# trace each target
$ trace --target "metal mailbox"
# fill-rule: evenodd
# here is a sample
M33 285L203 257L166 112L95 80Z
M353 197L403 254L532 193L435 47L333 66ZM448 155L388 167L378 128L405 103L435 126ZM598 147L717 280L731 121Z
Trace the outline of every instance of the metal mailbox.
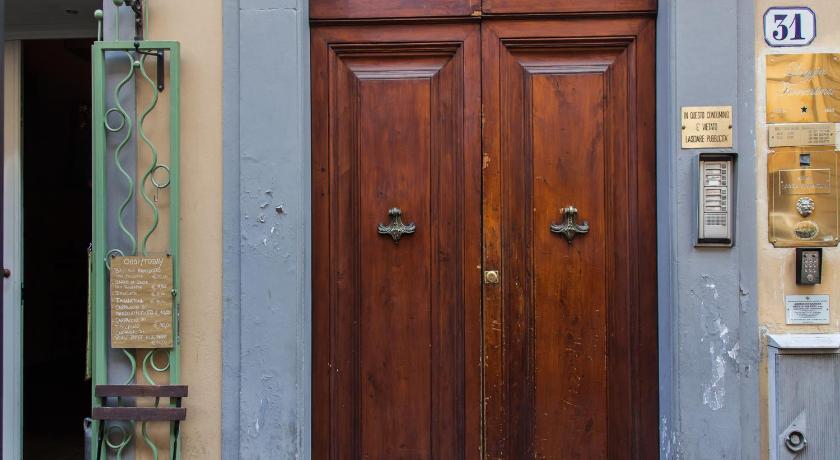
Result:
M840 451L840 438L837 434L840 423L840 381L837 377L840 373L840 334L768 334L768 403L770 460L781 460L835 459Z

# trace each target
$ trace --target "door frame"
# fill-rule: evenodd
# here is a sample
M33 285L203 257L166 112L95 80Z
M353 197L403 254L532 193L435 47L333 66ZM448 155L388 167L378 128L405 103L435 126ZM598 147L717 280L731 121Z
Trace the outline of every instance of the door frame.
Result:
M224 190L224 321L222 335L224 355L222 410L222 452L225 457L284 447L310 459L311 372L311 244L308 231L314 224L310 211L309 94L310 88L308 0L288 0L289 7L281 12L261 8L259 2L243 1L223 4L224 89L223 158ZM748 128L754 119L752 38L754 5L739 5L735 20L731 8L709 9L696 5L678 9L674 2L660 1L656 18L657 241L656 253L658 282L659 387L660 447L663 458L700 438L690 433L719 433L726 430L742 430L737 436L745 445L758 435L758 422L723 411L685 418L683 408L705 408L695 391L705 377L693 362L709 355L698 342L680 340L696 308L679 289L723 259L720 251L696 256L687 239L686 221L694 212L678 202L678 187L689 175L689 164L679 146L679 106L705 100L723 103L731 99L740 106L737 122L745 128L736 136L736 147L748 153L755 138ZM740 194L739 245L730 253L741 260L725 273L741 276L742 295L726 298L746 309L738 331L746 369L743 392L727 392L727 407L737 405L759 419L758 376L750 357L758 348L754 263L756 250L754 193ZM295 211L284 215L289 242L297 247L282 264L258 267L248 252L249 242L262 237L258 227L246 225L260 203L253 191L258 187L276 189L275 181L266 180L261 170L283 179L288 199ZM724 75L736 74L739 90L722 93L720 88L703 84L710 72L679 53L708 39L695 34L677 44L677 23L693 31L715 21L727 24L737 20L738 30L729 27L721 33L734 47L725 48ZM279 432L275 438L249 436L248 431L264 399L278 401L294 430ZM273 318L279 314L287 321L273 324L277 335L295 336L294 348L254 347L255 340L277 340L272 337L254 337L253 317ZM288 373L297 385L293 388L263 385L257 373L244 372L250 363L269 362ZM256 296L244 293L259 286L269 289L288 286L286 300L272 310ZM754 158L742 154L740 189L754 190ZM285 31L278 39L267 43L262 37L273 30ZM280 142L274 133L280 129L296 135ZM699 427L711 419L722 423L717 428ZM277 105L290 107L287 114L278 118ZM690 79L678 88L677 77L687 75ZM683 22L698 15L708 22ZM263 70L281 68L279 76ZM262 86L272 91L257 91L249 88ZM731 65L738 57L737 72ZM691 371L681 376L680 368ZM249 157L240 155L247 148Z
M28 30L13 30L5 36L3 64L4 88L2 96L4 111L2 207L3 205L2 252L3 268L9 268L10 278L3 278L2 315L0 349L2 360L3 399L0 405L0 429L2 433L0 440L0 454L4 460L16 460L22 458L23 450L23 317L22 294L23 272L23 200L22 191L23 123L23 40L96 39L96 29L57 30L53 27L36 26ZM5 17L0 7L0 19ZM9 28L0 24L0 30ZM11 309L10 305L17 305L17 309ZM6 2L0 0L1 7ZM110 2L105 2L106 10Z
M222 405L222 456L236 457L249 453L282 449L296 452L302 458L311 458L313 397L312 387L312 254L311 227L320 224L312 219L311 204L310 39L309 0L289 0L289 7L280 14L261 8L258 2L229 2L223 6L224 55L223 162L224 185L223 200L224 227L223 232L225 270L223 276L224 317L222 335L224 355ZM297 247L282 263L269 266L255 262L248 242L263 239L258 227L246 225L259 203L254 190L276 189L276 178L283 178L288 212L284 214L285 231L289 244ZM272 408L286 412L293 430L278 432L274 438L248 436L251 422L268 399L276 401ZM257 373L245 372L249 365L256 362L272 363L273 368L284 370L295 383L294 388L263 384ZM270 322L276 336L295 336L294 349L256 346L254 342L276 339L255 336L254 316ZM288 297L280 305L270 306L254 293L260 286L272 291L279 286L284 287ZM270 44L261 38L275 28L285 32ZM659 284L658 297L661 308L667 305L667 286ZM673 38L666 30L656 35L657 46ZM279 129L295 134L281 142L274 133ZM663 200L669 194L668 188L658 188L657 200ZM277 116L276 105L288 106L288 114ZM670 399L660 406L660 414L669 413ZM660 359L669 354L669 348L659 348ZM265 72L277 68L284 70L280 74ZM657 131L664 128L662 123L656 123ZM671 326L660 323L660 331ZM278 316L285 319L282 323L274 321ZM261 86L271 91L257 91Z
M629 225L636 222L640 225L627 254L629 258L621 264L627 272L622 272L632 286L629 294L633 304L643 309L641 314L632 308L626 312L632 355L627 363L627 376L639 374L644 378L642 385L634 380L628 386L627 395L643 414L639 415L636 411L623 413L636 426L631 433L624 433L621 439L638 449L638 458L648 458L657 447L658 393L656 332L656 273L639 271L642 255L655 253L655 187L654 104L655 22L651 17L642 18L552 19L542 23L547 26L586 25L591 35L583 32L570 33L567 39L564 31L540 32L535 37L562 36L562 48L577 49L582 39L605 47L627 49L630 69L642 63L643 67L623 84L629 85L627 102L642 114L637 131L635 122L629 122L626 143L628 159L627 185L629 191L638 187L638 212L619 220ZM338 104L333 101L326 71L333 68L326 50L333 44L341 44L342 53L350 52L343 47L356 43L390 43L391 33L403 29L400 25L320 25L312 30L313 80L313 103L318 104L319 99L326 102L313 107L313 197L313 220L322 224L314 227L313 240L321 242L312 259L316 266L314 283L316 291L324 292L326 271L335 261L325 253L333 232L346 227L332 224L331 215L337 212L323 203L331 191L326 184L335 184L335 178L329 179L327 137L334 128L327 105ZM313 411L316 415L313 427L314 446L325 446L329 441L328 406L335 403L327 396L331 372L325 362L335 366L335 362L323 356L328 352L318 349L330 347L321 341L331 335L323 300L316 299L313 311L316 334L314 338ZM493 18L480 25L485 34L502 25L521 27L538 24L544 20L502 19ZM606 23L619 28L614 41L601 43L606 39L591 31ZM494 97L485 92L482 101L489 129L493 130ZM501 261L487 260L487 228L484 228L483 248L485 255L481 270L503 270ZM494 42L486 45L481 57L484 77L488 76L486 59L493 55ZM483 311L485 329L495 321L488 321L487 298L485 294ZM488 145L485 131L483 150L486 160L494 149ZM522 35L523 39L535 38L529 31L517 30L512 36ZM428 30L437 27L459 27L455 25L423 25ZM396 43L415 41L402 36ZM495 206L484 201L484 212ZM482 86L487 90L488 80L482 79ZM490 361L499 362L498 356L491 356ZM339 367L345 368L349 365L343 362ZM498 158L493 158L493 164L498 164ZM489 191L485 182L484 193ZM482 422L489 423L489 417Z
M20 459L22 454L22 407L23 325L21 296L22 292L22 173L21 165L22 159L22 44L20 40L5 41L4 72L4 119L3 190L3 267L10 270L10 276L3 279L3 358L2 455L4 459Z

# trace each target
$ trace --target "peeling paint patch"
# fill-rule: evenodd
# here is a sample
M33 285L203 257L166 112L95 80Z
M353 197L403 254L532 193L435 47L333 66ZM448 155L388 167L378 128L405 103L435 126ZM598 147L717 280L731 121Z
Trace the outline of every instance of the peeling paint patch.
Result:
M705 287L711 290L713 294L714 299L719 299L719 293L716 285L713 278L707 274L701 274L701 278L706 282Z
M715 359L713 374L709 383L702 384L704 388L703 395L703 404L714 411L722 409L724 404L725 394L725 375L726 367L724 358L721 356L716 356Z
M666 417L662 417L660 421L660 452L662 460L682 460L684 457L684 452L682 444L682 438L681 433L671 428L669 430L668 420Z
M719 337L723 340L725 341L729 331L728 327L725 325L719 317L716 321L717 328L719 332Z
M738 354L740 350L740 342L737 342L727 353L731 359L735 360L737 362L738 358Z
M749 311L751 303L750 301L751 297L750 291L741 286L739 289L740 298L739 299L740 306L743 313L747 313Z
M730 329L723 319L722 313L725 307L720 304L720 295L717 282L714 277L708 274L700 274L700 283L697 289L690 291L699 304L700 317L703 333L700 337L700 341L707 344L709 353L708 372L705 381L701 383L702 397L702 404L715 412L725 407L727 365L731 363L736 374L740 379L740 366L738 362L741 347L737 337L732 337ZM744 297L743 290L740 295Z
M265 419L268 407L268 400L265 398L261 398L260 405L257 418L255 422L255 430L258 435L259 433L264 419Z

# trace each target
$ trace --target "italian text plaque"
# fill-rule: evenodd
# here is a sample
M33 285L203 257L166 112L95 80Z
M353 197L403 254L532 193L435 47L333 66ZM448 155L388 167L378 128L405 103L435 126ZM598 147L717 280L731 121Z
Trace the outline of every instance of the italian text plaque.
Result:
M830 300L828 295L790 295L785 296L786 310L786 324L830 324Z
M682 149L702 148L729 148L733 146L732 134L733 130L733 113L731 106L701 106L697 107L683 107L681 113Z

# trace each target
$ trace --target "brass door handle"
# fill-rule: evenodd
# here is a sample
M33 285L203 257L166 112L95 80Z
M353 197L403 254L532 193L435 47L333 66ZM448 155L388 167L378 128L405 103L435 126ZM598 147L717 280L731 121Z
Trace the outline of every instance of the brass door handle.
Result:
M386 235L391 237L396 245L397 244L404 235L410 235L416 232L416 227L414 223L404 224L402 221L402 212L400 208L395 207L390 209L388 213L391 219L391 223L387 226L381 223L378 225L378 233L381 235Z
M563 216L563 222L556 224L550 224L550 230L552 233L559 234L565 237L568 243L571 245L574 238L579 234L587 234L590 229L589 222L583 221L580 225L576 222L578 214L578 209L572 205L561 209Z

